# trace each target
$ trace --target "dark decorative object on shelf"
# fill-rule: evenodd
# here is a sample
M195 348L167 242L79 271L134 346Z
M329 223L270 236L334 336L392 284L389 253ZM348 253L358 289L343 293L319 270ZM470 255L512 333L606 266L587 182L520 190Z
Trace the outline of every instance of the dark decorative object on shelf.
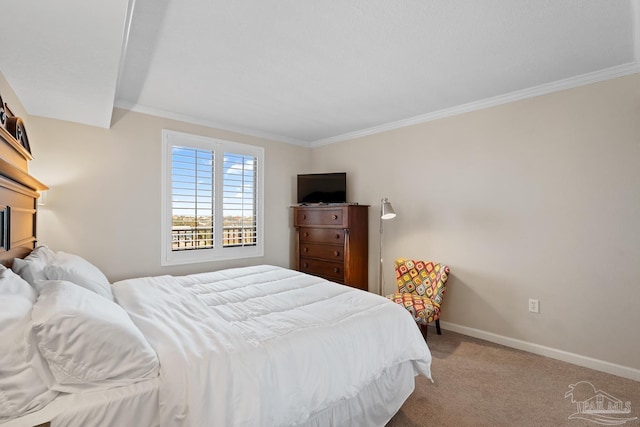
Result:
M16 141L20 145L31 155L31 152L28 138L24 124L21 118L17 117L13 114L0 95L0 127L8 132Z
M27 151L31 152L27 135L22 119L18 117L8 117L6 121L6 130L24 147Z
M7 118L6 112L5 111L4 102L1 95L0 96L0 126L4 128Z

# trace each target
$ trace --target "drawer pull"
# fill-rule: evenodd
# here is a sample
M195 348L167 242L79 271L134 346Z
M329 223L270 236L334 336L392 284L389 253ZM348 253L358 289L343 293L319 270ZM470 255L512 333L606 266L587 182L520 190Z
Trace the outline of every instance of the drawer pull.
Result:
M340 271L341 270L337 267L336 267L333 269L334 273L339 273Z
M305 253L309 251L310 250L306 247L304 247L303 250Z
M305 215L303 215L303 219L307 219L307 216Z
M304 268L308 268L308 263L305 262L303 265Z
M340 239L341 237L341 235L339 234L337 234L335 235L336 239Z
M309 237L309 233L307 232L305 232L304 235L304 237Z
M334 214L333 213L332 218L333 220L337 220L338 219L338 215Z
M334 251L334 256L337 257L341 254L340 253L339 251Z

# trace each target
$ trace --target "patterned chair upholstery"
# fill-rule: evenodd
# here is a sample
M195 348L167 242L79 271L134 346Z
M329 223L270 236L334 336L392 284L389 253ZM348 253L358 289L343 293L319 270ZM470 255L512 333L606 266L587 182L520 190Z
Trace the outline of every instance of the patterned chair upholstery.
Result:
M450 270L448 266L428 261L410 260L400 258L395 261L397 292L387 296L387 298L405 307L413 316L425 336L428 324L435 321L437 333L441 334L439 321L440 309L443 299Z

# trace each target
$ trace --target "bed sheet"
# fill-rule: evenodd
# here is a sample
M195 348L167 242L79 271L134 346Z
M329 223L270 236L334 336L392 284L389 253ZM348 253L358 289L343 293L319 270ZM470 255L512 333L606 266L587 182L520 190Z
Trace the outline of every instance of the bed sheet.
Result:
M315 415L329 412L343 401L353 399L377 381L392 367L405 364L411 367L412 375L422 374L430 378L431 354L415 323L406 310L382 297L302 273L273 266L255 266L179 277L161 276L125 280L113 284L114 294L158 354L161 366L160 417L162 425L173 426L223 425L228 426L290 425L312 424Z
M155 427L159 425L159 400L160 378L156 378L129 385L106 390L68 394L61 394L49 404L40 410L12 420L0 425L4 427L32 427L50 421L52 427L74 427L141 426Z

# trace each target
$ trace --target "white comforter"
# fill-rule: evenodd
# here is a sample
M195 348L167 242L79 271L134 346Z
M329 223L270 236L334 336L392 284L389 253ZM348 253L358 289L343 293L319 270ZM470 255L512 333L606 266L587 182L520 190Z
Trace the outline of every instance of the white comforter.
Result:
M366 385L378 377L385 368L407 361L413 361L415 372L430 377L430 352L411 316L401 307L379 296L294 271L272 266L256 266L180 277L162 276L126 280L113 284L114 294L157 352L161 367L160 418L166 426L248 426L295 425L304 423L310 416L341 400L354 396Z

